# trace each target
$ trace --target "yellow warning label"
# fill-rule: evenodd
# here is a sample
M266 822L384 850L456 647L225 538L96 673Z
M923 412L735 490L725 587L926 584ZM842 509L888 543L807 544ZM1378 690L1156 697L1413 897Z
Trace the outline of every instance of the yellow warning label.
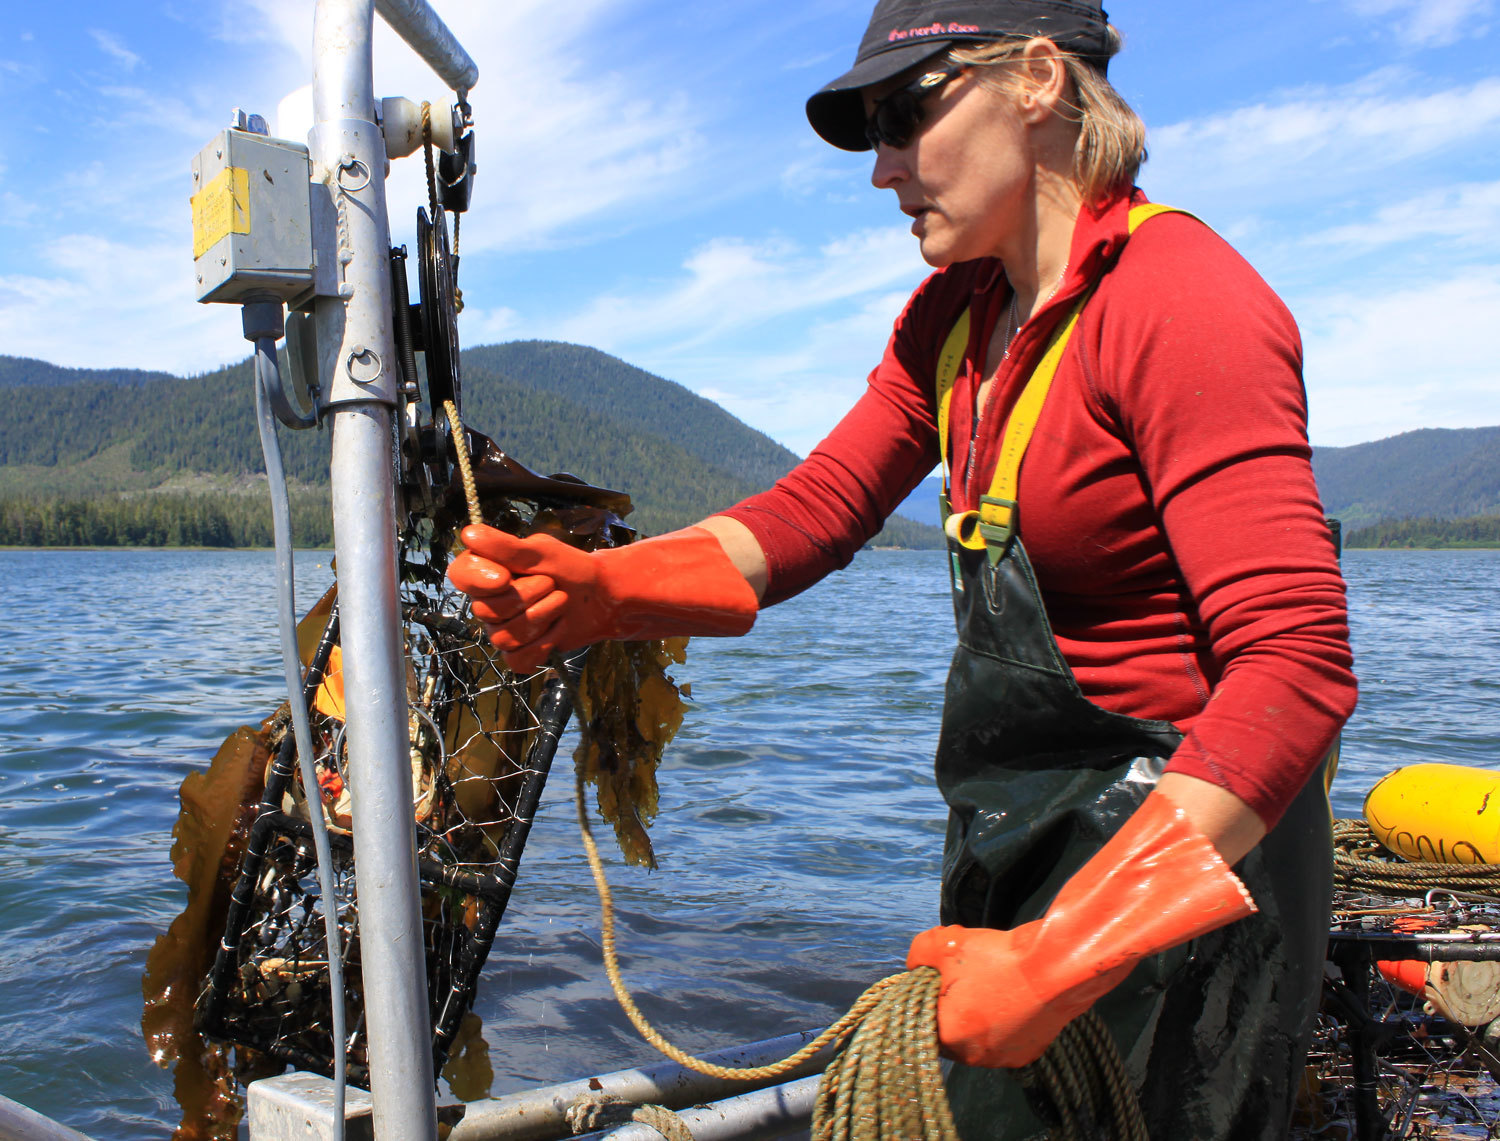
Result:
M223 238L231 234L247 234L251 232L249 201L249 186L248 169L229 167L222 171L198 193L191 197L194 238L194 259L200 257Z

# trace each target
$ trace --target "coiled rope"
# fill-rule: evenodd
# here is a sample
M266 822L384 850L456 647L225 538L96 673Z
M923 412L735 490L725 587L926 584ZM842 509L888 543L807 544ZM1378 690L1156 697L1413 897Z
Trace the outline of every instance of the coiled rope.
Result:
M866 989L840 1019L794 1053L777 1062L757 1067L726 1067L692 1056L665 1039L645 1018L624 983L618 961L612 896L588 816L582 762L575 768L575 802L580 833L600 903L602 953L605 970L617 1002L641 1036L658 1051L684 1067L725 1080L765 1082L791 1073L828 1046L843 1047L824 1071L815 1103L811 1141L959 1141L939 1060L936 1010L942 977L936 969L924 967L886 977ZM1112 1036L1091 1010L1070 1023L1037 1062L1014 1072L1040 1116L1051 1121L1054 1141L1093 1141L1104 1136L1122 1141L1148 1141L1143 1116ZM472 524L484 523L466 439L456 404L444 402ZM684 1119L665 1107L645 1104L634 1111L631 1119L649 1124L670 1141L693 1141Z
M1375 838L1364 819L1336 819L1333 824L1335 881L1338 886L1358 891L1401 896L1422 895L1431 890L1447 890L1500 898L1500 864L1449 864L1407 860L1389 853Z

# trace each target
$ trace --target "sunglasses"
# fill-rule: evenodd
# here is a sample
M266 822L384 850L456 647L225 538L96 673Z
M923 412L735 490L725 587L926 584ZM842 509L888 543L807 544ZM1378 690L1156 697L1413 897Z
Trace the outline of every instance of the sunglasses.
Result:
M948 64L941 68L925 73L910 83L888 94L875 102L865 124L865 136L873 150L882 145L901 150L910 144L925 117L923 102L966 69L968 65Z

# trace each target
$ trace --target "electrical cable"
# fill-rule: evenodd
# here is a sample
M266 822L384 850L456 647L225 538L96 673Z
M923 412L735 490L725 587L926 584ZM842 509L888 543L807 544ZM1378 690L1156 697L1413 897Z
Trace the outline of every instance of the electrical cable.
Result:
M252 337L255 348L255 395L257 422L269 486L277 570L277 617L290 710L317 861L320 902L328 953L334 1096L333 1115L334 1141L343 1141L346 1093L346 1027L342 955L331 851L320 802L313 803L319 795L309 719L303 689L303 676L296 634L294 561L291 540L290 505L270 397L279 371L274 335ZM251 305L245 305L246 337L252 332ZM275 304L277 325L280 321L280 303Z

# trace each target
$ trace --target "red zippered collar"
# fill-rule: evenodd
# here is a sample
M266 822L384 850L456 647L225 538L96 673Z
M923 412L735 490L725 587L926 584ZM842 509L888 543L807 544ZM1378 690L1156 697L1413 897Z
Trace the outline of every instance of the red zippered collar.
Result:
M1023 328L1012 346L1009 369L1029 375L1052 332L1081 296L1104 274L1129 240L1129 214L1131 207L1149 201L1136 187L1127 192L1110 195L1081 208L1074 227L1067 270L1059 289ZM952 492L955 509L969 509L978 496L966 451L955 448ZM994 304L1010 290L1003 278L1004 266L997 258L989 272L977 276L971 307L975 313L981 312L980 299L989 296ZM998 434L980 439L974 455L975 468L989 476L1001 443ZM966 356L972 363L990 332L976 322ZM973 398L969 385L977 386L982 378L970 374L961 389L968 400ZM962 423L972 432L974 424L966 408ZM997 392L991 398L998 400L1003 393Z
M1129 192L1116 193L1081 207L1073 231L1066 274L1057 291L1038 312L1038 316L1071 303L1096 281L1119 254L1129 237L1129 213L1132 207L1151 201L1138 187L1132 187ZM975 295L1002 288L1004 264L996 258L990 271L976 282ZM1051 321L1037 321L1038 325L1050 328Z

